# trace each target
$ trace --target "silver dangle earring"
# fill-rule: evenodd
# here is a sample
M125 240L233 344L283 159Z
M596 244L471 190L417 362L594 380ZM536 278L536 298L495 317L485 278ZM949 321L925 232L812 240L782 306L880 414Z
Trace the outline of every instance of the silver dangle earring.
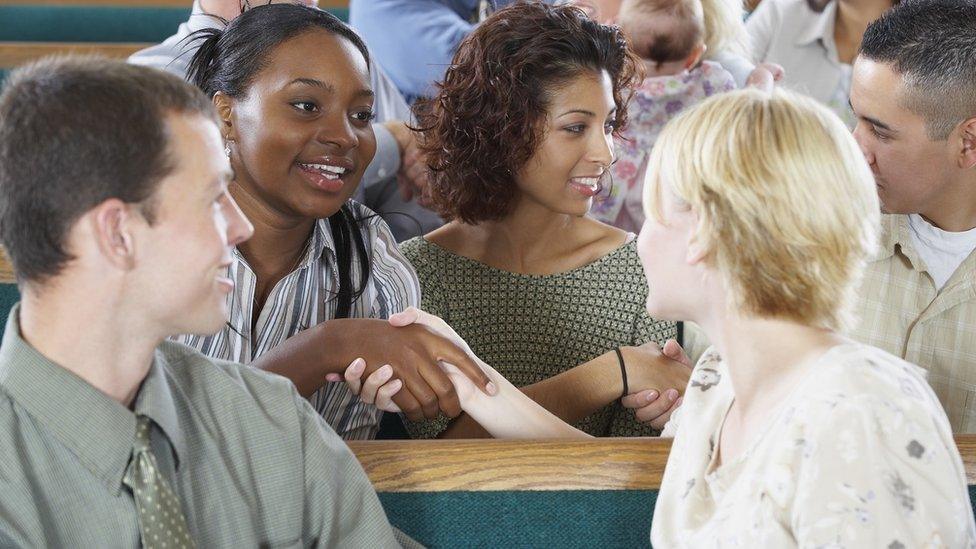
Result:
M230 158L231 154L230 140L226 140L228 141L225 141L225 145L224 152L227 157Z

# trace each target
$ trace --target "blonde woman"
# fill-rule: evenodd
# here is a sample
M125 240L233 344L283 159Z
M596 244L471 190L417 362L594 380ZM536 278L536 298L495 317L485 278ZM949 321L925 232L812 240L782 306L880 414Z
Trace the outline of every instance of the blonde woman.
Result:
M663 131L651 156L645 191L646 220L638 244L649 287L648 312L658 318L695 320L715 344L696 365L680 407L665 430L676 437L655 509L651 539L655 547L973 547L976 537L963 469L946 416L918 367L875 348L850 341L838 333L848 322L853 291L876 237L880 210L872 176L855 142L838 118L813 100L789 92L745 90L714 97L684 112ZM498 397L487 397L454 370L463 409L498 437L582 436L528 400L497 374ZM417 320L448 334L451 329L438 319L413 309L390 320L397 325Z

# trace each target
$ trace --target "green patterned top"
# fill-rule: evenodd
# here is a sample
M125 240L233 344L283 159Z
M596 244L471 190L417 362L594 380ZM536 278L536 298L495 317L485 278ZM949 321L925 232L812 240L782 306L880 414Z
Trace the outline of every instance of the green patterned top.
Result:
M413 264L421 283L423 309L443 318L468 342L475 353L517 386L530 385L559 374L617 347L637 345L650 341L661 343L676 336L676 323L655 320L646 313L647 286L637 254L636 241L631 241L590 264L562 273L550 275L527 275L495 269L477 261L457 255L419 237L401 244L401 252ZM632 412L616 402L577 422L577 427L595 436L644 436L654 434L651 428L636 421ZM432 438L447 427L449 419L443 416L435 420L418 422L405 421L407 429L413 438Z

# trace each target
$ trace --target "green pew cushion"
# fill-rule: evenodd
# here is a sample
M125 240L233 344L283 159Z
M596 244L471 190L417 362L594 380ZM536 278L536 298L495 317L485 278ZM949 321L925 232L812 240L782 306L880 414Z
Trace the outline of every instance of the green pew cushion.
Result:
M593 491L565 491L381 492L379 496L391 523L421 543L431 548L466 547L577 547L630 548L649 547L649 533L657 490Z
M391 523L429 548L468 547L576 547L627 548L650 547L649 535L657 494L657 490L581 491L380 492L379 496ZM968 485L970 500L976 514L976 485Z
M8 283L0 283L0 319L2 319L2 323L0 323L0 339L1 341L5 328L7 318L12 308L20 299L20 295L16 285Z
M191 8L151 7L84 6L49 5L0 5L0 41L92 42L160 42L175 32L179 24L188 18ZM348 9L343 7L328 10L348 22Z

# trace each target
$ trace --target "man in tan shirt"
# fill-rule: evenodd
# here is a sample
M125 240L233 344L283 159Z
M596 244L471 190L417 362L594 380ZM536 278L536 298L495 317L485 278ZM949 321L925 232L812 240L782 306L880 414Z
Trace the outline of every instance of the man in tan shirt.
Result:
M927 378L941 400L955 433L976 432L976 253L976 97L976 4L965 0L928 0L898 5L867 28L855 63L850 101L859 121L854 133L874 173L884 211L882 240L877 256L870 263L858 296L859 325L850 334L856 339L874 345L929 370Z

